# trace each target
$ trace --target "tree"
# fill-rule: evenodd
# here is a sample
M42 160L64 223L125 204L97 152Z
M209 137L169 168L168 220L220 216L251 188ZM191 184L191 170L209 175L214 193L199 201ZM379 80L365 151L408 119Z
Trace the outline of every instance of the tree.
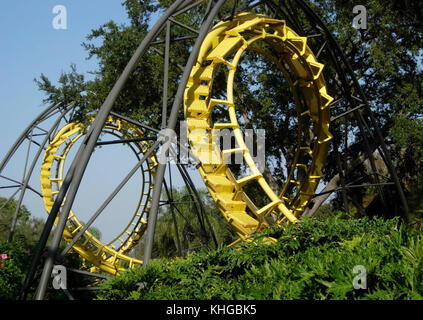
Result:
M326 0L317 2L309 1L311 5L328 25L347 57L369 100L383 134L387 137L388 147L393 154L401 180L410 197L415 196L422 166L423 143L420 133L422 129L423 76L421 63L422 51L422 12L418 3L409 1L402 7L392 0L368 0L361 3L367 8L367 30L358 30L352 27L356 2L351 0ZM252 53L246 55L236 76L235 91L240 122L243 128L262 128L266 130L266 150L267 154L265 176L274 190L280 190L287 176L286 168L292 161L295 148L296 133L295 128L295 113L292 107L292 99L284 78L280 72L275 71L274 64ZM98 69L94 71L95 79L87 81L72 65L70 72L59 77L59 86L54 87L44 75L37 82L41 90L45 91L49 102L66 101L77 101L79 108L77 115L82 118L88 113L99 108L112 86L146 33L153 14L159 14L171 1L147 1L127 0L122 2L130 21L129 25L117 25L111 21L91 32L83 45L91 58L95 57L99 60ZM114 106L113 110L158 128L160 117L163 60L156 50L144 56L131 76ZM176 64L184 65L189 53L190 41L180 42L172 43L171 58L173 62L170 69L169 97L170 103L178 85L179 70ZM349 143L348 156L356 160L351 166L350 172L343 172L347 179L354 180L354 175L359 169L366 170L366 158L361 157L363 141L354 128L354 139ZM328 185L324 190L335 189L341 184L336 156L330 156L326 165L324 182ZM331 96L339 95L339 75L328 66L325 70ZM195 28L201 23L200 14L205 10L201 8L176 19ZM353 205L361 212L369 206L368 196L364 192L355 194ZM307 213L311 216L332 193L328 192L325 197L319 198ZM301 28L309 28L309 23L302 14L297 16ZM175 31L174 37L191 35L181 27ZM225 81L215 81L217 87L213 89L217 95L222 94L224 88L218 86ZM341 133L334 130L335 142L342 147ZM222 11L231 12L235 1L228 1ZM259 202L262 195L252 192L254 200ZM394 197L389 197L393 204L400 202ZM333 201L338 209L343 201ZM158 50L163 52L163 46L157 45ZM374 151L378 145L370 145ZM233 168L241 172L243 167ZM223 71L217 77L225 76ZM353 130L351 126L344 130ZM163 31L159 37L164 38Z
M18 213L18 217L14 237L19 238L25 242L31 245L35 244L38 240L44 225L44 221L39 218L32 217L28 209L23 204ZM0 243L4 243L8 241L9 232L16 209L17 201L13 199L7 202L8 199L0 197L0 208L2 208L0 211Z
M415 2L407 1L401 6L395 1L384 1L372 0L361 3L367 8L368 30L355 30L351 24L351 14L355 1L324 1L317 9L330 22L329 27L336 35L337 40L345 51L350 62L372 106L382 132L387 138L388 147L393 154L394 164L409 198L412 197L413 189L419 179L420 167L422 163L421 153L423 145L420 138L415 135L423 129L422 124L423 101L422 88L423 77L421 61L422 51L422 22L423 15L420 6ZM339 176L334 175L330 182L339 185ZM391 203L394 207L395 202L399 202L398 198L393 197ZM358 138L356 145L362 143Z
M186 187L179 189L168 190L173 200L173 213L169 204L163 205L160 210L156 226L155 236L152 253L153 257L173 257L181 255L185 256L187 252L204 248L213 248L213 240L210 231L210 225L214 233L218 244L229 244L235 240L236 236L217 208L209 193L204 190L199 190L199 195L203 203L204 209L204 213L208 218L202 217L203 222L200 222L195 206L200 209L192 200L190 192ZM135 253L138 258L142 259L145 238L144 237ZM167 195L164 194L162 198L168 200ZM181 250L179 253L179 246Z
M12 242L8 242L8 237L13 216L16 209L17 201L13 199L9 200L0 196L0 252L1 256L0 261L0 300L14 300L18 299L25 279L29 270L36 245L38 241L44 226L44 220L39 218L33 217L27 208L23 204L20 208L13 240ZM68 286L75 288L85 287L94 283L91 277L85 278L79 275L68 273ZM78 269L84 268L83 260L75 253L69 253L61 263L67 268ZM51 281L48 288L53 292L48 299L68 300L68 299L62 291L57 291L53 290ZM36 272L36 279L41 277L42 267L47 256L47 248L41 258L41 262L38 266ZM72 293L76 298L91 298L92 296L90 292ZM101 235L97 228L93 227L88 230L100 239ZM30 291L29 298L36 291L37 280L32 286ZM61 250L65 247L65 243L62 239Z

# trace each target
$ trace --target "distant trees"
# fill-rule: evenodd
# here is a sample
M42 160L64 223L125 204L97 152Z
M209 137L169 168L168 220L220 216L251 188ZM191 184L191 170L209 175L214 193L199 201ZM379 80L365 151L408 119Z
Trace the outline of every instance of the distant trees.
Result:
M195 208L199 204L193 202L189 192L186 188L170 190L173 200L173 213L169 204L163 205L160 211L156 226L156 230L152 255L155 257L166 257L185 256L188 251L198 250L204 248L214 248L210 225L212 229L218 244L229 244L237 238L229 225L225 220L219 211L208 192L200 189L199 194L203 202L205 215L199 217ZM144 245L143 240L135 251L136 258L142 259ZM161 198L168 200L165 195Z
M15 238L22 238L26 243L31 244L35 244L38 240L42 230L44 223L43 219L32 217L27 207L23 205L20 209L18 215L16 227L14 235ZM0 243L7 242L11 225L12 223L13 216L15 213L17 202L12 199L5 204L8 199L0 197Z

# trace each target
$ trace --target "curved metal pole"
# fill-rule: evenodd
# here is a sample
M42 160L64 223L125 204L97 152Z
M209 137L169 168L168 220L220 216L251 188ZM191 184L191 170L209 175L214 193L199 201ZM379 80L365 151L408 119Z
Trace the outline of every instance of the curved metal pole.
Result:
M20 189L22 186L22 182L20 182L16 180L10 178L2 175L0 175L0 178L2 178L14 183L16 183L19 187ZM25 187L30 190L39 196L42 197L42 194L38 191L32 187L28 185Z
M47 108L36 117L27 127L18 138L9 150L7 154L5 156L0 164L0 173L2 172L9 161L21 144L25 139L28 134L29 131L37 124L41 121L45 120L45 117L51 112L60 106L61 103L57 103L59 104L54 104Z
M46 136L40 146L31 164L27 174L23 182L21 191L13 218L8 239L10 243L13 239L13 237L18 216L19 210L23 201L24 196L30 179L32 175L34 169L43 149L49 138L51 134L59 125L63 118L66 114L75 104L72 104L66 108L62 113L60 117L58 118L50 129L46 134Z
M43 229L42 233L38 242L34 250L34 254L32 258L31 264L21 291L20 299L25 300L29 289L33 282L37 267L40 262L42 253L45 247L50 234L59 211L62 203L65 196L65 191L69 186L72 180L73 175L75 170L76 162L72 162L72 163L64 180L54 203L51 211L47 219ZM79 149L76 155L76 159L82 153L83 149Z
M176 94L174 100L168 122L168 128L175 131L180 106L182 103L184 91L190 75L191 70L195 63L202 43L207 34L212 23L219 10L225 2L227 0L219 0L213 8L206 20L202 25L199 32L199 35L190 55L187 63ZM150 210L150 214L147 229L147 235L143 261L145 266L147 266L151 258L152 249L153 245L155 228L160 199L162 184L164 175L166 168L166 164L159 164L157 170L155 187L153 191L152 202L152 206Z
M61 253L57 260L62 260L64 256L72 247L83 235L90 227L107 206L120 191L135 173L150 156L152 152L156 149L159 143L157 142L152 145L139 161L115 189L103 203L100 207L89 220L84 226L77 234Z
M143 40L132 57L119 78L108 95L105 101L101 107L91 127L78 152L79 156L74 159L72 164L75 164L75 170L70 177L70 185L63 184L58 193L63 195L67 193L67 198L64 204L49 250L49 254L45 262L39 286L35 298L37 300L43 300L47 286L53 267L55 256L59 246L67 219L78 189L89 160L93 151L99 136L110 112L120 92L143 54L150 43L161 29L171 15L185 0L177 0L171 5L153 27ZM57 215L64 197L60 199L58 196L49 215Z

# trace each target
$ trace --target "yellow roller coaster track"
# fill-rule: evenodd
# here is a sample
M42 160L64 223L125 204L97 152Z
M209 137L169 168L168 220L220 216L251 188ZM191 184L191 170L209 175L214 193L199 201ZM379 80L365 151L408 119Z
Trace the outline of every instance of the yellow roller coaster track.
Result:
M147 160L146 164L140 168L142 174L141 193L140 198L130 222L118 236L110 242L105 244L98 240L94 235L87 231L75 244L72 249L84 259L93 265L92 271L101 270L111 274L117 274L118 272L142 263L142 261L129 257L128 253L140 239L146 229L149 211L151 204L151 194L154 187L154 179L157 163L154 153ZM65 126L58 132L45 151L41 169L41 188L45 209L50 212L63 180L65 161L72 147L86 133L84 125L79 122L71 122ZM103 129L103 133L107 133L122 139L137 139L145 136L142 130L122 120L109 117ZM63 237L68 244L83 226L83 225L71 210ZM139 161L149 147L148 141L130 142L130 146Z
M227 222L234 228L240 239L233 244L247 239L250 234L260 230L267 225L267 218L271 216L279 224L296 222L313 196L320 180L332 137L329 131L329 106L333 99L328 95L322 72L324 65L319 63L307 44L307 38L298 35L286 25L285 21L272 19L257 14L240 13L231 20L217 24L206 37L201 47L197 62L193 68L184 94L184 111L188 127L188 136L193 153L200 160L199 171L208 189ZM283 74L293 94L297 117L298 136L294 159L281 193L277 195L270 187L255 163L245 142L243 132L238 122L234 94L235 73L243 55L248 50L260 54L272 61ZM134 214L126 228L111 242L104 244L87 231L71 248L92 265L94 270L102 270L113 275L143 262L127 255L139 240L146 229L157 163L154 153L148 159L146 167L141 167L143 178L141 195ZM41 168L41 188L46 211L50 212L63 180L65 161L71 148L85 133L84 124L73 121L61 129L46 149ZM102 131L123 139L136 139L145 136L143 131L122 120L109 117ZM222 67L227 69L227 80L225 99L213 98L212 87L217 70ZM231 130L236 141L236 148L221 150L213 131L223 129ZM69 243L83 226L71 210L64 233L64 240ZM267 203L258 207L243 189L250 183L255 183L267 198ZM237 177L228 166L228 158L237 154L242 156L247 169L245 176ZM139 159L147 151L149 144L143 141L130 143L130 147ZM215 107L227 113L228 122L213 122L212 117ZM315 140L305 142L304 129L312 129ZM298 170L303 170L303 178L299 178Z
M324 65L318 62L315 56L307 45L307 38L298 35L286 25L285 21L272 19L257 14L241 13L229 21L220 22L212 29L203 42L196 65L193 67L184 96L184 110L188 128L188 136L193 153L200 160L199 171L208 189L223 215L239 236L239 241L245 240L252 233L260 230L267 224L266 218L272 216L278 224L296 222L298 217L302 214L314 194L322 175L322 170L327 157L329 142L332 137L329 131L329 105L333 99L328 95L322 72ZM288 82L295 101L298 126L298 137L295 155L287 180L280 195L275 194L257 167L245 143L242 130L238 122L234 100L234 84L235 74L243 54L247 50L253 51L264 56L274 62ZM222 67L227 69L227 86L225 99L213 98L212 86L217 70ZM231 149L222 150L211 132L222 129L232 130L237 146ZM227 159L234 154L242 154L244 162L248 167L248 175L240 178L235 176L228 166ZM268 199L267 204L257 207L243 189L250 182L256 182ZM226 110L230 122L214 123L212 119L213 110L218 107L222 110ZM305 144L302 131L306 126L314 131L315 141ZM298 170L303 170L306 178L298 179Z

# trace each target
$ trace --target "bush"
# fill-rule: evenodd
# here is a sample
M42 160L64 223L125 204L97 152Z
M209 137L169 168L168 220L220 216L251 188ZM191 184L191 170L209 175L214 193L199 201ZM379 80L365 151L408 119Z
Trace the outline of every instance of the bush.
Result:
M12 243L0 243L0 300L18 300L21 290L31 263L32 255L34 249L34 245L29 245L23 237L17 237ZM92 283L92 279L85 279L78 275L68 273L67 279L68 287L83 287ZM80 269L82 265L81 260L77 254L71 254L66 257L62 264L68 268ZM56 300L66 300L68 299L62 291L54 290L50 280L48 287L48 291L45 298ZM36 272L35 280L27 298L32 300L42 269L47 254L45 251ZM92 298L91 293L84 295L87 298Z
M423 247L422 232L409 229L397 219L385 221L379 218L345 219L338 217L329 219L305 219L301 223L289 226L269 228L262 234L255 235L251 242L242 244L235 248L221 246L215 250L191 254L184 260L179 258L171 260L153 260L148 267L129 270L120 276L106 281L101 284L104 289L98 294L97 299L128 300L145 299L200 299L204 300L215 299L352 299L423 299ZM367 272L367 289L354 289L353 282L357 274L353 272L354 266L363 265ZM279 239L276 243L263 243L267 236Z
M22 242L18 241L16 242L0 244L0 300L13 300L17 298L22 287L31 258L31 249Z

